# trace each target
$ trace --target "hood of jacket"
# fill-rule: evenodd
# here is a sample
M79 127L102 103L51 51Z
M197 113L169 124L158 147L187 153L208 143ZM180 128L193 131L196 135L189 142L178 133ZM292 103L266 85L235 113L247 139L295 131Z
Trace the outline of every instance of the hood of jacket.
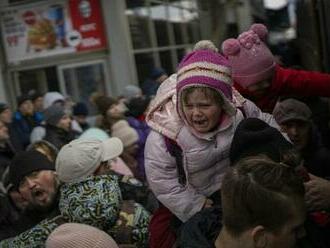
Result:
M67 219L70 222L84 223L98 228L102 230L108 230L115 225L120 209L121 194L118 182L118 178L114 175L103 175L99 176L91 176L79 182L62 184L59 206L60 211L63 217Z
M176 86L177 84L177 74L172 74L169 78L162 83L157 92L157 94L150 104L149 110L146 116L146 121L149 126L154 130L158 132L171 139L176 140L179 133L181 129L184 125L188 126L194 135L201 138L209 139L209 136L213 136L220 131L225 129L231 125L233 116L226 115L222 123L216 131L202 135L195 132L189 127L185 121L181 119L178 113L178 109L177 104L178 103ZM246 100L235 88L232 88L232 105L235 109L238 108L242 108Z
M180 118L176 110L177 108L176 88L177 80L176 81L177 75L173 74L161 84L154 99L151 101L148 112L146 116L146 121L149 126L156 131L162 134L171 139L175 140L180 130L184 124Z

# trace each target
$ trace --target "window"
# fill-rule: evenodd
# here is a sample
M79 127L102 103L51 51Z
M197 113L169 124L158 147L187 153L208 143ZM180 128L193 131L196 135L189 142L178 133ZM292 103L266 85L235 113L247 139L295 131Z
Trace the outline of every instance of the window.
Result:
M200 39L199 18L196 0L168 0L164 1L156 0L126 0L126 15L128 20L133 49L132 53L134 54L138 78L140 83L145 81L153 67L161 67L165 69L168 74L175 72L178 63L182 58L187 50L191 49L196 42Z
M58 72L60 83L61 92L65 95L71 96L75 102L81 101L88 105L89 107L90 103L89 98L92 93L97 92L107 92L106 83L107 82L106 63L104 60L98 60L94 61L84 62L79 63L66 65L62 65L58 67Z

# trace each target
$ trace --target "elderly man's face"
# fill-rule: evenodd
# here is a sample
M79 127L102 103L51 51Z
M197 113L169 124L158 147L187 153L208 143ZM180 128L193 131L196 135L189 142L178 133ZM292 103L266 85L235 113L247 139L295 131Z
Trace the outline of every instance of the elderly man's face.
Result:
M23 198L28 201L28 209L34 210L47 211L53 207L56 200L59 184L54 171L48 170L42 170L40 171L32 172L21 181L18 189Z

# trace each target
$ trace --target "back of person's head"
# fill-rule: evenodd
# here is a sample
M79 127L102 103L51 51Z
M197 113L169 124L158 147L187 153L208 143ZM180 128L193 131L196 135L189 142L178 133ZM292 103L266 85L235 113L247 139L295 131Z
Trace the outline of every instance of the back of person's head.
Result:
M46 248L118 248L116 242L108 234L103 231L92 226L76 223L67 223L61 225L54 230L48 237L46 243Z
M150 78L154 80L155 80L163 75L166 75L166 73L164 69L162 68L156 67L152 69L150 73Z
M282 135L280 131L273 127L268 124L262 120L257 118L247 118L240 122L235 131L231 145L230 154L229 156L232 164L243 158L250 156L254 156L262 154L268 157L276 162L282 162L285 160L285 156L293 152L293 145Z
M234 81L244 88L246 88L251 85L271 78L275 70L276 61L273 55L266 45L265 43L268 32L267 28L262 24L253 24L249 30L239 35L237 39L233 39L233 38L225 40L222 44L222 49L225 56L228 57L232 70L232 74Z
M233 237L238 237L245 232L251 230L260 225L266 232L275 233L280 233L286 224L292 222L299 226L304 222L305 211L304 200L304 186L302 180L295 172L293 168L281 163L277 163L262 157L251 157L241 160L225 174L222 184L221 190L223 211L223 218L224 226Z
M145 113L150 103L150 100L152 100L148 97L134 97L136 98L132 98L127 105L128 109L128 111L127 115L137 118Z
M76 116L88 116L89 113L87 105L83 102L80 102L76 103L73 107L73 115Z
M105 116L109 108L113 105L118 103L118 101L114 98L106 96L100 96L95 99L95 104L100 114L104 115Z

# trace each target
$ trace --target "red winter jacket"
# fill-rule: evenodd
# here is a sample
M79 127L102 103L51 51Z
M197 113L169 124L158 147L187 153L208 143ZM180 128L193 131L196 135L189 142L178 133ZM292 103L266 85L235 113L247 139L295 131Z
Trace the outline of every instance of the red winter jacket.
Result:
M315 96L330 97L330 74L300 70L289 69L287 68L283 68L278 65L277 64L271 86L267 94L260 98L256 99L248 90L243 88L235 82L234 87L245 97L253 101L263 112L267 112L272 113L274 107L279 97L284 96Z

